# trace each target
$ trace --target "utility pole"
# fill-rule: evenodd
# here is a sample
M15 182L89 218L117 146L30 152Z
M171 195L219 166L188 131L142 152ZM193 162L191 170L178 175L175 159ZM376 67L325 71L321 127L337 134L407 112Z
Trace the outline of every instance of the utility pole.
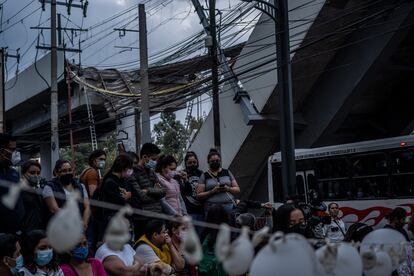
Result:
M220 122L219 94L218 73L217 37L216 30L216 17L215 12L216 0L209 0L210 27L210 32L212 39L212 45L210 49L211 62L212 82L213 109L214 138L214 146L220 153L221 149Z
M6 133L6 119L5 100L6 102L5 91L6 91L5 84L6 83L4 69L8 58L15 58L17 61L17 65L16 74L15 78L18 78L19 68L20 59L19 48L16 50L16 54L11 54L7 53L7 47L5 48L0 48L0 103L0 133Z
M58 119L59 121L58 112L58 98L57 75L57 49L56 26L56 9L56 0L51 0L51 164L53 165L59 158L59 138Z
M5 85L4 66L4 62L5 58L4 57L5 55L3 47L0 50L0 61L1 65L0 70L0 83L1 81L0 88L0 133L5 133Z
M284 189L284 195L297 195L296 186L295 146L293 110L292 89L291 64L290 53L289 23L288 22L288 5L287 0L274 0L278 20L275 21L276 39L277 70L279 90L280 125L280 131L282 166L282 181L285 182Z
M148 66L148 60L147 39L146 16L144 4L139 4L139 37L140 59L140 74L141 82L140 80L141 88L141 105L142 113L141 111L142 139L142 143L146 143L151 142L150 114L150 104L149 89Z
M282 185L284 198L285 197L297 194L296 187L295 145L294 130L293 107L290 49L288 11L288 0L274 0L273 4L264 0L242 0L246 2L255 2L255 8L266 14L274 21L275 25L276 52L277 62L277 71L279 91L280 132L280 142L282 165Z

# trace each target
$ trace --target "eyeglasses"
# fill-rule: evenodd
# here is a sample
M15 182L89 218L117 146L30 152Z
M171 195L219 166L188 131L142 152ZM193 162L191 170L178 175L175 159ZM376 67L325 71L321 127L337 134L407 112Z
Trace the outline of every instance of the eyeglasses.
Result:
M197 161L188 161L187 164L190 165L197 165Z
M60 169L60 173L72 173L72 169L62 169L61 171Z

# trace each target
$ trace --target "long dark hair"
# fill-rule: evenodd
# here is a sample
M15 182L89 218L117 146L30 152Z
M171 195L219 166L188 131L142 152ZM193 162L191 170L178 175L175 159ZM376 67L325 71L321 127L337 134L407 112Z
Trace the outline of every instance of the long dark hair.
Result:
M207 156L207 162L209 161L211 157L216 155L216 156L220 157L220 161L221 159L221 155L217 149L212 148L212 150L211 148Z
M224 208L220 205L214 205L208 209L206 217L206 222L220 225L218 224L224 223L229 224L229 217ZM207 237L208 235L208 246L210 249L214 248L218 232L218 230L216 229L204 228L202 233L201 236L201 241L204 241Z
M35 261L36 257L36 253L34 252L36 247L42 239L46 238L46 232L42 230L33 230L26 234L23 238L21 244L21 253L23 257L25 266L33 275L37 270L37 266ZM54 254L53 258L47 266L48 268L58 272L59 267L56 259L56 255Z
M101 149L96 149L98 150L94 150L89 156L88 159L88 163L90 167L96 168L95 161L95 159L103 155L106 157L106 153L105 151Z
M115 159L112 166L109 170L105 175L102 181L102 184L104 184L105 183L107 178L114 173L114 172L119 173L126 169L132 169L133 165L133 159L127 154L123 153L123 154L118 155ZM102 185L101 187L102 190Z
M166 168L173 163L177 164L177 162L175 158L171 155L167 155L165 156L163 155L159 157L155 170L155 172L162 173L162 170Z
M277 231L281 231L285 233L287 233L289 228L290 219L290 215L294 210L298 209L302 211L303 214L303 211L299 208L297 207L293 204L284 204L277 209L274 214L274 230Z

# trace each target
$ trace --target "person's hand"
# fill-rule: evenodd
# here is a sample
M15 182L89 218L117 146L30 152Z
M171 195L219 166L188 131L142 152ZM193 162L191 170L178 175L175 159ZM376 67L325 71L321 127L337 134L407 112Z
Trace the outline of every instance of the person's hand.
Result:
M83 230L85 233L88 227L88 222L83 222Z
M161 184L158 182L154 184L154 188L162 189L161 188Z
M120 188L120 192L121 196L125 199L123 200L128 200L130 199L132 195L131 192L124 190L126 189Z
M184 171L180 171L180 175L182 179L186 182L188 181L188 176L186 172Z
M262 208L268 209L272 209L273 208L273 204L271 202L267 202L262 204Z
M217 185L218 186L216 186L211 190L213 194L217 194L218 193L223 192L222 188Z

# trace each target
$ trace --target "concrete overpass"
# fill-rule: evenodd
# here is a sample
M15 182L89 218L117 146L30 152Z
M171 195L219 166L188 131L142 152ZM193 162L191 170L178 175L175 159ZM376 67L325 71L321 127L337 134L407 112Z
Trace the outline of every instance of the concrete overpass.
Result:
M414 109L410 106L414 99L414 94L410 92L414 85L413 63L414 57L414 1L363 1L351 0L311 2L304 0L289 1L290 13L290 30L292 50L293 95L294 101L296 148L305 148L408 134L413 130ZM267 186L266 163L268 156L279 150L278 103L277 95L279 90L275 68L274 25L264 14L247 42L234 67L236 73L260 113L273 118L262 124L246 125L239 105L234 102L226 85L222 88L220 100L222 155L224 167L228 167L235 175L241 187L243 198L267 199ZM213 144L213 122L211 113L190 148L202 156L204 169L206 165L204 158Z

